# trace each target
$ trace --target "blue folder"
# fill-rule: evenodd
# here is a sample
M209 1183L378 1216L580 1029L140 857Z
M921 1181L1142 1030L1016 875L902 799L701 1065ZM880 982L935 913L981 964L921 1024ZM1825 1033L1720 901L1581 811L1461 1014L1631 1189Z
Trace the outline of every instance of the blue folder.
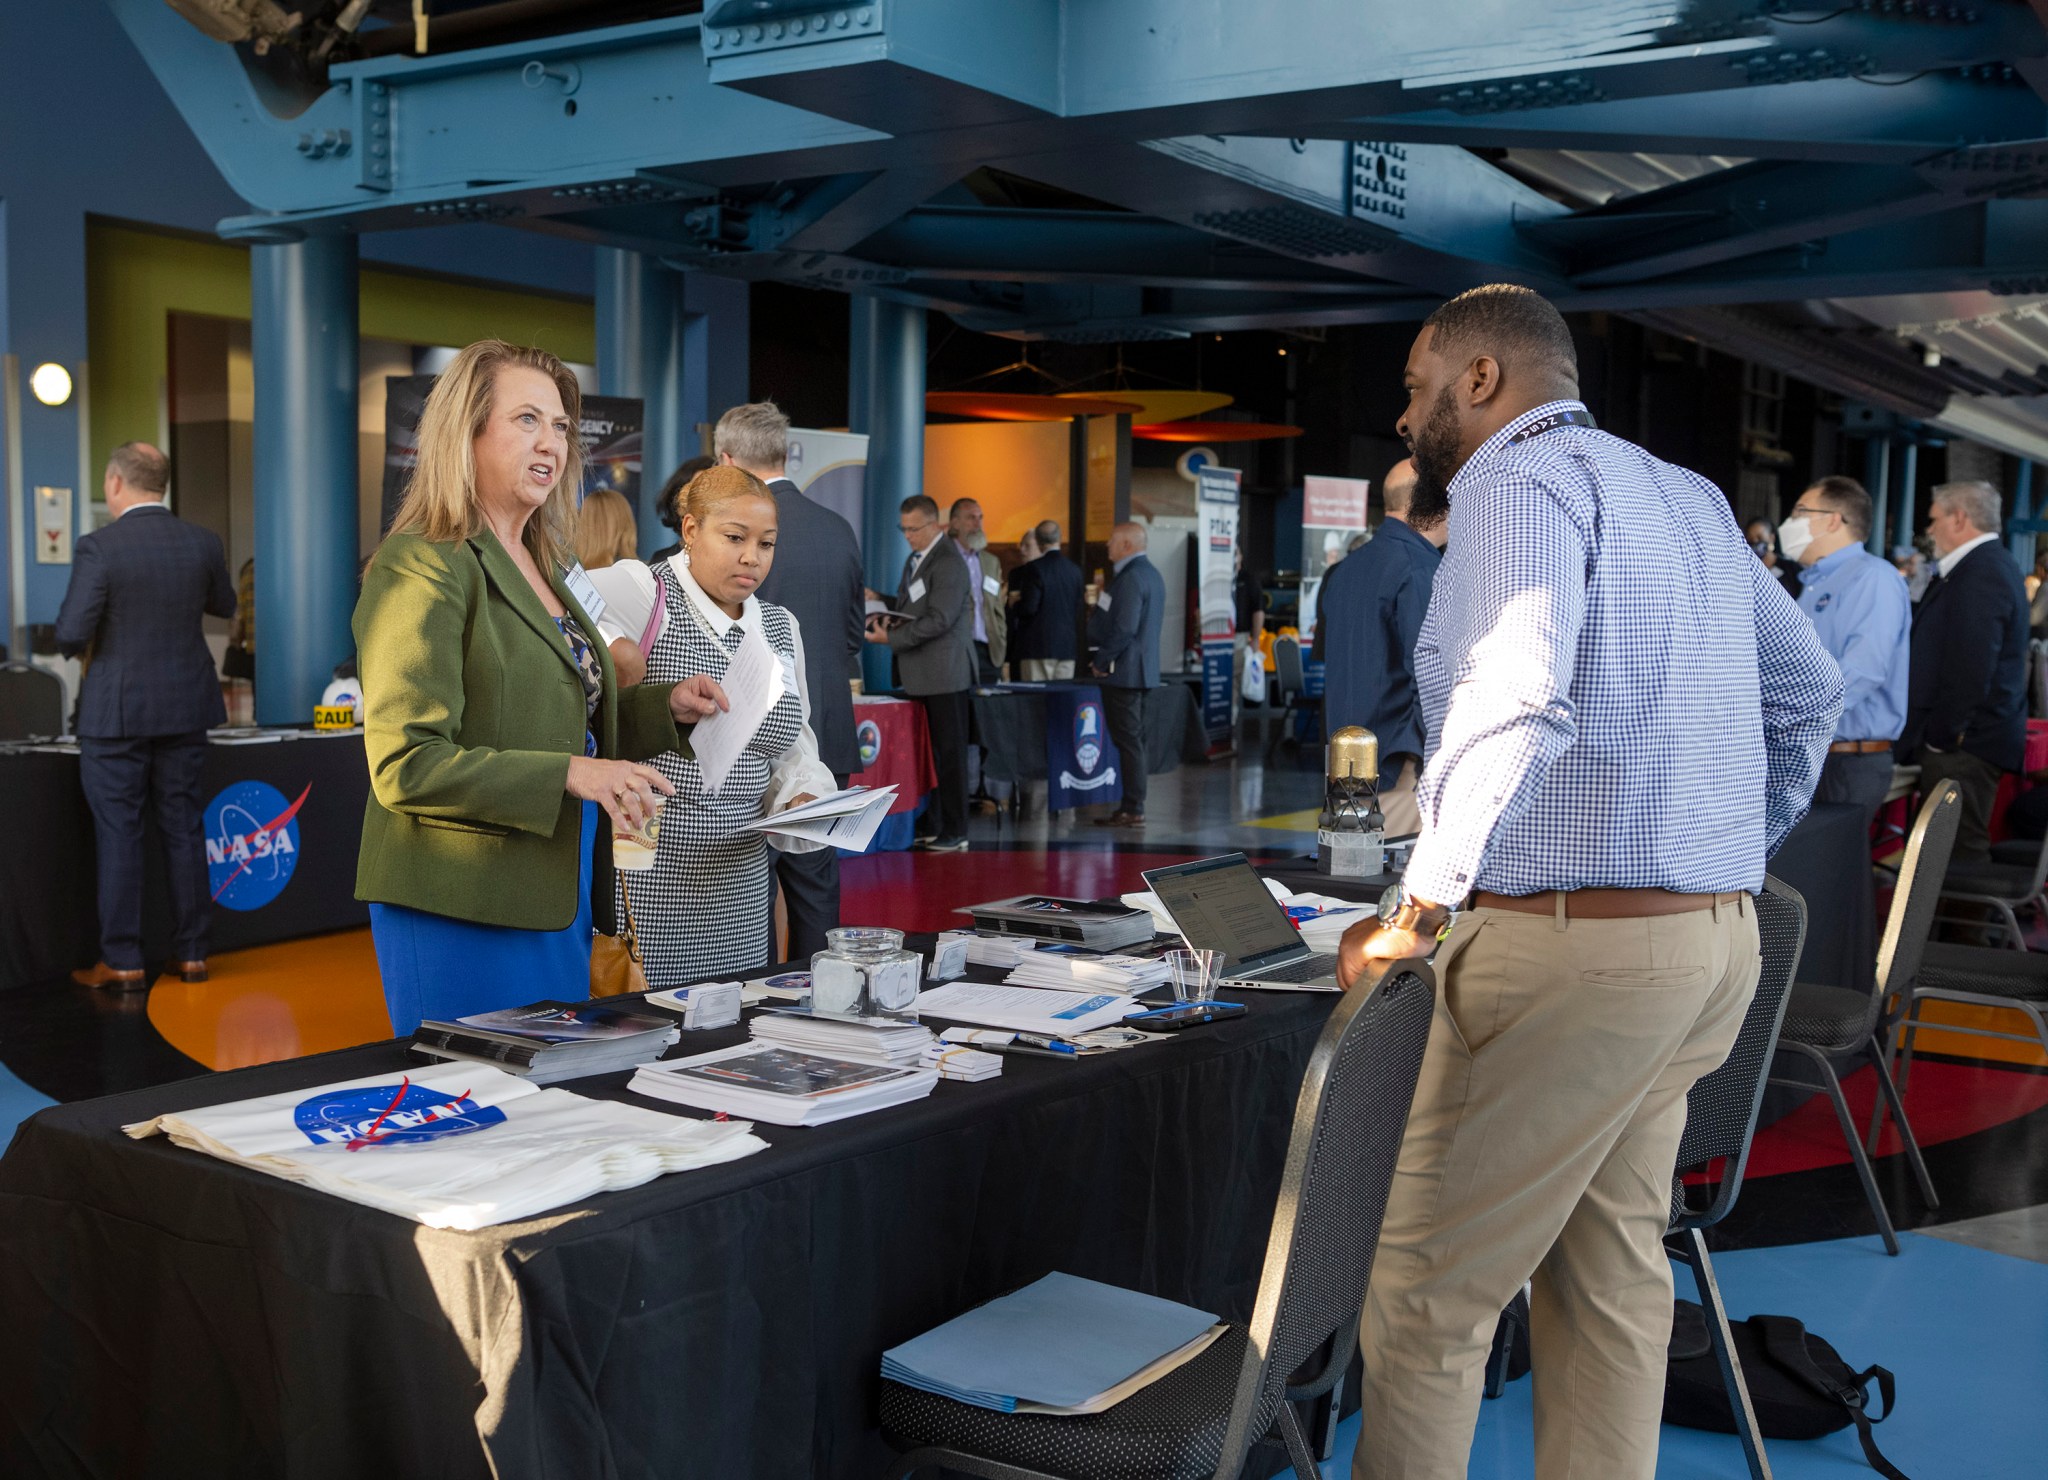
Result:
M882 1373L888 1379L961 1402L1012 1413L1020 1402L1062 1407L1080 1406L1192 1341L1217 1324L1217 1317L1178 1303L1055 1272L1018 1291L996 1299L883 1354Z

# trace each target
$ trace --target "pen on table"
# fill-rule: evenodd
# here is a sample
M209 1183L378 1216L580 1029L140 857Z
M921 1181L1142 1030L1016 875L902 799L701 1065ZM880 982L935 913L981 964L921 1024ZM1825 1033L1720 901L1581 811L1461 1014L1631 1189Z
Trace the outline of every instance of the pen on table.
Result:
M1018 1031L1014 1036L1016 1042L1052 1051L1071 1054L1079 1051L1075 1046L1062 1040Z

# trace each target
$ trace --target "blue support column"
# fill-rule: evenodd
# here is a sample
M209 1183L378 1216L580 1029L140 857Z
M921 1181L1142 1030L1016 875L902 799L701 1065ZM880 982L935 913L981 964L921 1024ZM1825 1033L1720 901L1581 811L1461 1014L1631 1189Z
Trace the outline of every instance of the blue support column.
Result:
M2034 463L2020 458L2009 517L2011 521L2031 521L2034 516L2033 477ZM2035 564L2038 535L2030 529L2022 533L2013 533L2008 536L2008 548L2023 575L2031 575Z
M851 429L870 435L862 539L864 564L870 586L887 596L895 591L909 548L897 525L901 500L922 492L925 413L926 311L887 300L853 297L849 408ZM887 651L871 645L864 655L864 683L871 692L888 688L889 661Z
M1901 472L1894 505L1895 519L1895 544L1909 544L1913 540L1916 508L1917 468L1918 442L1909 440L1905 443L1900 461Z
M336 666L355 651L350 626L356 596L358 483L359 316L356 238L340 235L252 246L253 454L256 605L261 628L255 685L256 719L263 724L307 723Z
M693 427L684 423L685 335L682 276L646 253L601 246L595 249L599 390L606 395L639 397L644 406L640 508L635 509L641 554L646 555L672 541L653 508L653 498L676 466L697 451Z
M1889 437L1870 436L1865 442L1866 463L1864 485L1874 502L1873 518L1866 546L1870 553L1883 557L1887 554L1885 542L1889 527L1891 446Z

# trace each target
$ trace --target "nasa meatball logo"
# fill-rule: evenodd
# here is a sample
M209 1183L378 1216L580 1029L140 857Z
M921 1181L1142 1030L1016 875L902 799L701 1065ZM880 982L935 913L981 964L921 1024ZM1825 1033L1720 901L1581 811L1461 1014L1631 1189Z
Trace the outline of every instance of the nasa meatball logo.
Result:
M857 742L863 768L872 766L880 755L882 748L882 740L879 727L873 720L863 720L857 727Z
M1076 761L1083 775L1092 775L1101 761L1103 754L1101 741L1102 729L1102 713L1097 703L1084 701L1076 708L1074 726L1074 752Z
M279 790L259 780L231 783L210 801L205 812L205 845L211 897L219 906L240 911L258 910L276 899L292 878L300 850L300 833L296 818L310 791L310 784L290 803Z
M505 1122L508 1117L500 1107L479 1105L465 1092L453 1095L412 1084L408 1075L399 1082L330 1091L298 1103L293 1112L295 1126L316 1146L341 1145L351 1152L383 1144L416 1144L474 1132Z

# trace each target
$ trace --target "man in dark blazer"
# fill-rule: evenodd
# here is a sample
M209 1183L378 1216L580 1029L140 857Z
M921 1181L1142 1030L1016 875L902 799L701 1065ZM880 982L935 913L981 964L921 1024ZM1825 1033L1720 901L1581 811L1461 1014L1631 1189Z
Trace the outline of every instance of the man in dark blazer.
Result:
M1913 612L1906 721L1896 749L1901 759L1920 764L1923 791L1944 778L1958 783L1964 807L1953 854L1954 860L1981 863L1989 858L1988 819L2002 775L2022 768L2026 736L2026 667L2029 633L2028 603L2019 569L1998 540L2002 507L1998 490L1982 481L1941 484L1935 488L1928 530L1935 548L1937 573Z
M841 515L806 497L786 475L789 420L771 401L734 407L720 418L713 435L718 461L737 466L766 482L778 505L778 535L774 561L757 594L760 599L785 606L797 619L803 644L811 723L822 759L842 790L861 767L849 681L858 673L865 617L864 581L859 548L850 525ZM827 947L825 932L840 924L840 885L837 849L824 848L808 852L776 852L776 866L786 905L789 927L788 958L803 962Z
M1078 650L1078 617L1082 587L1081 571L1060 550L1061 531L1057 521L1046 520L1032 531L1043 553L1012 571L1010 588L1016 598L1009 609L1012 632L1010 656L1019 678L1030 683L1072 679Z
M892 607L904 619L870 618L866 639L892 648L902 688L925 707L938 782L936 834L916 844L924 850L948 852L966 851L968 693L975 681L976 658L972 633L973 592L968 567L949 543L935 500L916 494L900 504L899 527L911 549Z
M237 598L218 536L173 516L164 503L170 467L164 453L145 443L126 443L112 453L103 483L111 524L76 541L71 578L56 624L57 644L66 655L92 651L82 683L79 723L82 784L94 819L102 953L97 965L71 973L79 984L125 991L146 988L142 934L144 808L151 807L166 851L175 925L172 967L185 981L205 981L208 896L200 781L208 728L225 723L226 713L202 617L233 617Z
M1415 648L1446 538L1447 522L1440 518L1424 528L1410 522L1410 507L1417 480L1412 463L1405 459L1388 472L1383 489L1386 516L1372 540L1346 556L1327 575L1320 588L1314 644L1325 665L1324 705L1326 734L1351 724L1371 729L1378 741L1381 766L1379 804L1390 836L1416 834L1421 823L1414 795L1425 747L1422 711L1414 676Z
M1160 631L1166 596L1163 579L1146 554L1148 530L1139 523L1118 524L1111 533L1108 549L1114 572L1106 590L1097 597L1089 622L1089 636L1095 648L1091 670L1101 682L1110 736L1119 751L1123 769L1122 802L1109 817L1095 819L1098 826L1135 827L1143 822L1148 783L1145 717L1148 695L1160 680Z

